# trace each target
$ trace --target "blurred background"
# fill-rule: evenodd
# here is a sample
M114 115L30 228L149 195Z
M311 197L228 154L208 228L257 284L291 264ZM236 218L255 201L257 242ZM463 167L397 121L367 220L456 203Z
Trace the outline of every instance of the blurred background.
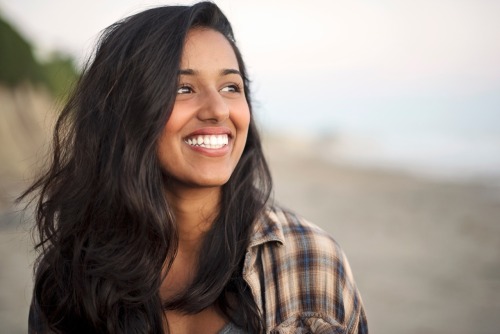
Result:
M498 333L500 308L500 60L500 2L493 0L377 0L371 1L215 0L229 18L250 72L257 121L264 134L264 144L274 177L276 201L296 211L331 233L346 251L364 301L372 333ZM100 31L117 20L147 8L163 4L189 4L193 1L90 0L83 2L56 0L0 0L0 333L25 333L27 312L31 295L33 254L30 233L30 213L22 214L12 202L43 164L54 120L85 59L90 56Z

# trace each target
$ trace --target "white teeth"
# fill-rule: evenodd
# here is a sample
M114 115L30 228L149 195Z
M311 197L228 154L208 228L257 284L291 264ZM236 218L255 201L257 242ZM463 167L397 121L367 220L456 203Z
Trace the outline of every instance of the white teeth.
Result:
M229 143L229 138L227 134L223 134L221 135L198 135L198 136L185 139L186 143L193 146L198 146L206 148L215 149L221 148Z

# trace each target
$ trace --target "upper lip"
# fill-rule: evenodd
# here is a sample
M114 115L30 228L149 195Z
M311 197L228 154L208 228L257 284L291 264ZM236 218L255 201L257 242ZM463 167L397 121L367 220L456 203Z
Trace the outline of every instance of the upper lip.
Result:
M205 127L194 131L186 136L186 138L188 138L199 135L219 135L226 134L230 137L232 137L232 133L230 129L226 127Z

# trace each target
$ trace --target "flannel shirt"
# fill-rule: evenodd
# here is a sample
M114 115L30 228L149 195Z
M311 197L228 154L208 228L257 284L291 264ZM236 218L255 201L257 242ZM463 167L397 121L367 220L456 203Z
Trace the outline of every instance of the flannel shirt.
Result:
M362 301L354 282L350 267L342 250L329 234L293 213L274 207L268 209L256 223L249 247L245 258L243 277L249 286L256 303L264 316L266 333L278 334L303 334L308 333L325 334L329 333L362 334L369 333Z

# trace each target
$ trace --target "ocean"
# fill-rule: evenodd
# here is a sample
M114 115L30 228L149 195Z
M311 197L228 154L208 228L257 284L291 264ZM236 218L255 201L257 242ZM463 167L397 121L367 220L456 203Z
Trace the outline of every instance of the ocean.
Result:
M364 167L400 170L424 177L457 181L476 181L500 184L500 94L494 92L475 96L393 97L342 98L338 96L307 98L302 94L294 94L278 96L282 99L270 99L265 97L257 102L256 112L257 122L266 132L288 136L296 141L302 139L314 143L311 149L317 150L323 157L336 163L346 164Z

